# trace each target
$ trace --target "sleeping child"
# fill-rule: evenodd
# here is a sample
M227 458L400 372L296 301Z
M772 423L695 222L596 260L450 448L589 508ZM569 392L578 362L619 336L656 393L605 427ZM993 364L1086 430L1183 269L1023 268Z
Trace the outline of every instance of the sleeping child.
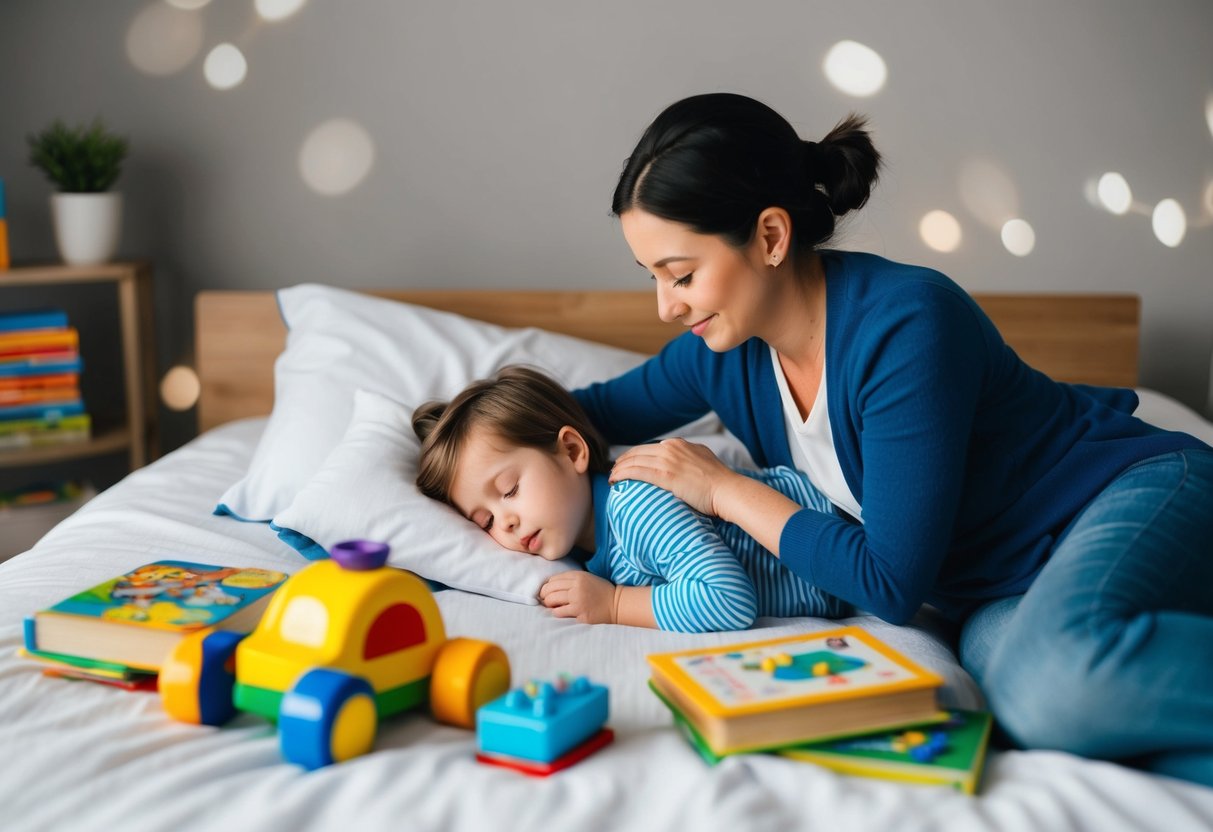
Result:
M759 615L839 617L852 613L850 606L801 580L737 526L699 513L667 491L637 480L608 484L608 447L572 395L552 379L534 370L518 366L502 369L494 378L475 382L449 402L430 402L415 410L412 426L422 442L417 486L429 497L450 504L505 548L552 560L569 557L586 567L554 575L541 587L540 600L557 615L588 623L615 623L687 632L735 630L749 627ZM798 470L780 467L744 472L807 507L833 513L833 507Z

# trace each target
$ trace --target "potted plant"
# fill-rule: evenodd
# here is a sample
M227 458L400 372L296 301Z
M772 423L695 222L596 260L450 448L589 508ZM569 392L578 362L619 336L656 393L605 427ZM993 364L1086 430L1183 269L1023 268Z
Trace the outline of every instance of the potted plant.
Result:
M107 262L116 252L121 230L122 194L108 191L118 177L128 149L127 140L108 131L99 117L90 125L69 127L58 119L42 132L28 137L31 164L44 172L58 190L51 198L55 235L61 257L67 264L86 265Z

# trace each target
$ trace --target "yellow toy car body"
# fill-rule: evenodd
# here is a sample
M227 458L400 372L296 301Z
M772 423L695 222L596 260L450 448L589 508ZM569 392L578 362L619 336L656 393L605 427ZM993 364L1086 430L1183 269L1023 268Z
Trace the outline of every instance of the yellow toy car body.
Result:
M223 724L237 709L257 713L279 724L283 756L310 769L366 753L372 746L378 720L429 702L435 719L473 729L476 708L509 690L509 663L503 651L492 643L468 639L447 640L440 610L427 585L414 574L386 567L387 546L352 540L334 547L332 560L313 562L280 586L254 632L246 637L222 631L201 633L181 641L161 671L160 688L165 708L177 720L206 724Z

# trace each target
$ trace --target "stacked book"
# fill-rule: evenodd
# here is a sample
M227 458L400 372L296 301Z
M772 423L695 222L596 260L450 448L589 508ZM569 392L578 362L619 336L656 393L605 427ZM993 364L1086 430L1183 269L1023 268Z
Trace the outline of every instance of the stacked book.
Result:
M782 638L650 655L650 688L672 712L676 725L699 755L712 765L732 753L766 752L852 774L949 786L971 794L976 791L992 724L989 713L939 709L936 693L944 681L859 627L846 627Z
M90 417L85 411L79 384L82 365L79 350L79 335L75 328L68 325L66 313L58 308L0 313L0 450L87 441L90 434Z
M132 690L156 690L159 670L179 642L191 634L218 629L247 633L255 626L276 589L287 579L284 573L263 569L230 567L175 560L151 562L80 592L30 616L24 621L24 646L19 653L44 665L43 674L73 680L91 681Z

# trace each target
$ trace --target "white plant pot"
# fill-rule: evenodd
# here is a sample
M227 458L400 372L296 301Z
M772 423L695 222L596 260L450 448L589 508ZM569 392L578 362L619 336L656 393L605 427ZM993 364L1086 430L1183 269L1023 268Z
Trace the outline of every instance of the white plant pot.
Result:
M51 198L56 243L62 259L69 265L92 265L108 262L116 253L120 237L122 218L122 197L121 193L105 192L101 193L55 193Z

